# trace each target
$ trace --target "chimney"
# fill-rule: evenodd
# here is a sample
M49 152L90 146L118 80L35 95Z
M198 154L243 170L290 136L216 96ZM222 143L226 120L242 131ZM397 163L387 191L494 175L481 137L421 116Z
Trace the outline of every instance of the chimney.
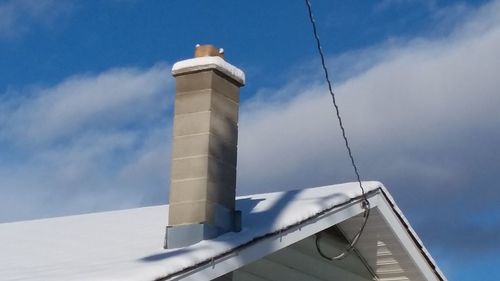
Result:
M176 88L170 187L169 218L164 248L175 248L187 246L205 239L210 239L231 231L240 231L241 214L235 210L235 198L236 176L239 96L239 88L245 84L245 77L242 71L224 60L224 51L211 45L196 45L195 58L180 61L173 65L172 73L176 80Z

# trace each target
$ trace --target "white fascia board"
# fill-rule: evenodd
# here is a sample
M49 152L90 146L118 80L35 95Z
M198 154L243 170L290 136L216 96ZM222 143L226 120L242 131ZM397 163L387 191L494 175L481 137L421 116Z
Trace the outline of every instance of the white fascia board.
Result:
M297 226L292 227L282 232L256 241L250 245L241 248L219 259L215 259L208 264L202 265L191 271L163 280L177 280L190 281L211 280L242 267L248 264L293 244L303 239L316 234L341 222L362 213L364 210L361 204L362 198L334 209L313 219L307 221ZM368 198L371 208L376 207L379 201L380 191L369 193Z
M424 254L430 262L435 268L435 270L442 280L447 280L447 279L431 255L425 247L424 244L414 230L409 222L404 215L401 209L397 205L394 199L387 189L382 185L381 187L384 198L390 204L390 208L392 208L404 225L404 226L411 235L417 242Z
M400 242L407 252L409 256L413 261L417 267L428 281L440 281L442 280L447 281L446 277L440 271L434 262L435 270L431 267L425 257L425 256L429 258L432 263L433 261L428 252L423 247L423 245L418 237L412 230L408 228L409 224L401 213L397 216L396 212L400 212L396 207L389 203L385 196L388 193L384 192L384 195L380 194L378 196L379 201L377 204L378 209L391 228L395 236ZM407 225L406 227L403 223L402 219ZM415 244L416 240L420 245Z

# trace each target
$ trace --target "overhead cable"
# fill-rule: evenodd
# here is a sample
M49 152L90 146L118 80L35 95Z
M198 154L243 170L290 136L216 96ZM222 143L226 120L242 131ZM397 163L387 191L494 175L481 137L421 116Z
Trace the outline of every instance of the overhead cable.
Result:
M325 258L331 260L336 260L344 258L349 253L353 250L361 235L366 225L370 212L370 205L366 195L356 163L349 143L344 125L341 116L339 108L329 75L325 60L325 59L313 14L310 0L305 0L308 10L309 19L311 23L316 44L317 49L321 60L321 64L332 100L333 105L335 109L336 114L346 149L358 183L362 193L362 206L364 210L363 216L364 220L358 232L351 240L345 251L336 256L330 257L326 256L321 250L319 246L319 236L316 237L316 246L320 255Z

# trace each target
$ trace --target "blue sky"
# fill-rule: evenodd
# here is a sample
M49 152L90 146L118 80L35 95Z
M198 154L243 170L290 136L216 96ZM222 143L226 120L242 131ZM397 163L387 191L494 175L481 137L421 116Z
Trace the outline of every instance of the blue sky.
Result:
M0 0L0 215L0 222L22 220L167 203L173 84L170 72L172 63L192 56L195 43L211 43L226 49L226 59L247 73L247 84L242 90L238 177L238 193L243 194L317 186L353 180L324 83L303 1L142 1L126 0L104 1ZM313 5L347 129L364 179L383 181L450 280L498 280L500 240L500 189L496 178L500 161L499 73L500 69L500 1L436 1L430 0L316 1Z

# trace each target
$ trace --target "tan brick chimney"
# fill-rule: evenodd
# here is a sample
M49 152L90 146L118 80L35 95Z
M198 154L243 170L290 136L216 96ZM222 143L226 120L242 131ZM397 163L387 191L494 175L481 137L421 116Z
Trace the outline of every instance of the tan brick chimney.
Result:
M235 198L237 151L239 94L239 88L245 84L244 72L223 60L223 50L210 45L196 45L195 58L178 62L173 66L172 73L176 80L176 88L170 190L169 219L165 244L166 248L183 247L205 239L209 239L229 231L239 231L240 214L235 211Z

